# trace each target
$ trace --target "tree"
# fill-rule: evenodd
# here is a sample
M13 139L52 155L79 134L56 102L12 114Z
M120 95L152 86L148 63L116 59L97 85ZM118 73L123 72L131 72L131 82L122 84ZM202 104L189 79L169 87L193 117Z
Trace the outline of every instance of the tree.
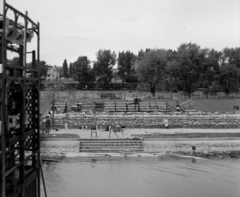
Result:
M240 77L240 68L236 67L235 65L229 64L224 64L226 65L222 65L219 71L219 75L216 78L220 85L221 85L222 89L223 92L228 95L229 94L235 90L237 90L239 85Z
M50 102L51 106L51 110L52 109L54 109L55 105L57 99L56 97L58 93L61 89L65 89L65 85L62 80L58 79L55 80L50 81L46 81L45 83L45 87L47 87L47 89L45 93L46 93L46 99ZM54 110L53 111L52 122L54 125L54 112L55 114Z
M97 82L107 84L111 81L112 77L113 79L112 69L116 62L116 56L115 52L111 52L110 50L100 50L96 53L97 59L97 60L94 64L94 68L93 66L96 75L97 81Z
M137 59L139 61L143 58L144 54L151 51L151 49L147 48L146 47L145 51L142 49L138 52Z
M228 62L230 64L234 65L239 68L240 68L240 48L224 48L223 50L222 57L224 62Z
M78 81L80 85L80 86L84 87L86 85L84 84L90 83L94 81L95 81L94 73L93 72L90 65L91 62L90 61L86 56L81 56L79 57L78 57L77 61L74 62L72 67L74 68L76 74L72 76L74 77L74 79Z
M138 82L138 77L135 75L128 75L127 77L126 75L125 82L130 83L138 83L139 81Z
M196 44L190 43L186 44L183 44L178 47L176 56L176 60L173 60L170 64L171 73L174 80L178 82L178 86L185 92L189 95L190 98L192 92L199 86L199 80L200 74L202 71L202 66L205 60L205 51L200 48L201 47Z
M47 75L49 65L44 61L40 61L39 66L40 77L41 76L42 76L46 77Z
M227 95L236 90L239 88L240 72L240 58L239 54L240 52L240 48L224 48L221 54L220 61L219 60L220 65L219 72L217 73L215 78L218 83L222 88L222 91L227 94Z
M152 50L148 52L146 52L139 63L137 67L137 75L140 81L143 83L148 85L153 96L155 96L155 91L162 81L167 63L167 51L162 49L157 49L159 50Z
M77 78L77 70L78 64L76 63L78 61L76 61L72 63L71 64L71 70L70 68L70 64L69 66L69 70L71 71L70 74L71 72L71 77L75 79Z
M71 62L69 65L69 77L72 78L74 74L73 68L74 70L73 65Z
M167 64L165 68L165 72L162 81L161 86L158 88L161 90L165 92L165 91L169 92L173 92L178 90L178 81L177 79L173 77L174 73L174 71L171 66L171 64L170 62L176 61L176 57L177 51L167 50Z
M167 65L165 69L165 73L163 77L162 84L161 82L161 87L160 87L162 91L167 92L173 92L179 90L178 86L179 82L177 78L174 77L174 72L173 65L172 65L168 63L167 64Z
M63 76L63 67L57 67L56 65L56 68L59 73L59 78L62 78Z
M47 61L40 61L39 64L39 71L40 77L42 76L46 77L47 75L48 67L50 66L45 62ZM12 66L18 66L20 64L19 61L19 57L15 57L11 60L8 60L8 63ZM27 64L27 67L31 67L32 63L33 62L31 62Z
M66 59L65 59L63 63L63 77L68 78L69 76L68 69L68 65Z
M216 74L219 73L220 64L219 63L221 59L222 53L213 49L209 50L210 49L205 49L203 50L205 57L203 63L201 66L200 74L199 79L199 86L207 88L212 86L214 82Z
M133 74L134 72L134 67L136 60L136 58L134 54L129 51L125 52L120 52L118 56L118 71L119 69L118 73L121 79L123 84L127 76Z

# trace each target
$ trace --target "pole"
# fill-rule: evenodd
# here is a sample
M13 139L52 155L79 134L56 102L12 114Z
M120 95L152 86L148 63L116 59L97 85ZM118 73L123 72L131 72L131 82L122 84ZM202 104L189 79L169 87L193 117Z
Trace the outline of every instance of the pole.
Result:
M45 197L47 197L47 193L46 188L44 177L42 166L42 160L40 157L40 169L42 178L43 184L44 189Z
M2 98L1 105L1 115L3 115L1 119L1 164L2 162L1 169L1 189L2 187L1 196L4 197L5 197L6 193L5 192L6 183L5 185L5 160L6 156L5 137L5 132L6 134L5 128L6 130L5 121L6 123L5 111L6 111L4 105L7 105L7 101L5 97L5 86L2 87L1 96L1 100ZM4 34L5 32L5 21L6 17L5 8L5 0L3 0L3 27L2 46L1 50L2 62L2 72L1 70L2 76L2 82L4 85L5 78L5 74L6 56L6 43Z
M39 71L40 59L40 24L38 21L37 35L38 39L37 37L37 68ZM39 197L41 195L40 184L40 170L38 166L38 170L37 172L38 176L37 187L37 191ZM38 165L40 166L41 157L40 156L40 151L39 149L37 157L38 159ZM38 141L37 143L39 148L40 146L40 132L38 132ZM38 78L40 78L40 74L39 73L41 72L38 72ZM38 101L38 107L40 110L40 105ZM39 97L38 95L38 98L40 101ZM39 88L39 85L38 86Z

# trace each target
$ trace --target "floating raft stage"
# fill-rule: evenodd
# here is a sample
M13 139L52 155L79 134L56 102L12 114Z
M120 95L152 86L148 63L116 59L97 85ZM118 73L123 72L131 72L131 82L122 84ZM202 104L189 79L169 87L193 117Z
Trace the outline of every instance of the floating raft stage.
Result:
M100 152L98 153L105 152L143 152L143 140L140 138L120 138L116 139L102 138L103 139L97 138L87 138L83 139L80 139L80 152Z

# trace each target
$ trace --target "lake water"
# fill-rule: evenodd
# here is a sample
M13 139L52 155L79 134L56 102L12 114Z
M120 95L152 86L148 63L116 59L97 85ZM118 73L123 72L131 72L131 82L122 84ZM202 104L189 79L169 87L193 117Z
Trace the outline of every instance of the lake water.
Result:
M58 163L50 162L44 162L43 167L48 196L51 197L136 197L154 197L158 196L165 197L201 197L205 196L214 197L231 197L240 196L240 159L198 160L175 158L145 157L133 158L128 157L117 158L96 158L66 159ZM42 197L44 196L43 188L42 190Z

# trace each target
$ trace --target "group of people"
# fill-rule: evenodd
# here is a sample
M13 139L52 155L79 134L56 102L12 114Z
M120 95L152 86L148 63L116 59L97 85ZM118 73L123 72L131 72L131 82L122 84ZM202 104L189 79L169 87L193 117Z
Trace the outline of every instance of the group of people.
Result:
M238 111L239 107L238 105L234 105L233 107L236 111L237 109Z
M59 106L53 106L55 107L51 107L51 113L53 113L53 111L57 113L60 113L60 109Z
M133 97L133 101L135 102L129 104L127 99L126 104L126 109L128 112L128 105L130 105L134 104L134 109L135 111L137 107L140 112L140 104L139 106L140 101L138 97L134 96L136 97Z
M180 112L181 109L180 108L179 102L177 100L176 105L176 111L179 112Z
M51 122L50 117L48 114L46 117L42 118L41 128L44 134L46 131L46 134L49 134L51 126Z
M49 134L50 132L50 130L58 130L55 128L53 128L52 121L53 114L54 112L56 113L60 113L60 109L59 106L53 106L45 117L41 118L41 122L40 123L42 132L43 130L43 135L44 133Z

